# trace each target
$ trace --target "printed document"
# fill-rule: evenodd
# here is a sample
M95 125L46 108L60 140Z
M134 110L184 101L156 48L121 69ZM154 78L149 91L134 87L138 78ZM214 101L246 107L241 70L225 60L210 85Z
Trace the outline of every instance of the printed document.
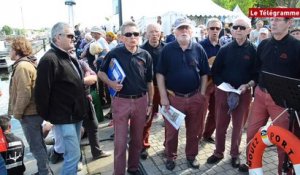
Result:
M174 128L178 130L180 127L185 118L186 115L178 110L171 106L170 107L168 111L167 109L166 111L165 106L159 106L159 112L171 123Z
M223 82L223 83L216 87L223 91L228 92L234 92L240 95L241 94L241 90L236 89L233 87L228 83Z

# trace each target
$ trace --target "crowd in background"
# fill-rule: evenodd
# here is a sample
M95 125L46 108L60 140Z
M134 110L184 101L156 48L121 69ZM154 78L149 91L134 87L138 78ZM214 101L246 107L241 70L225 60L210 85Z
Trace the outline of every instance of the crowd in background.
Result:
M10 56L15 61L10 86L9 115L0 117L0 125L9 143L17 141L19 153L23 155L18 166L8 166L9 148L0 157L0 162L5 163L8 174L16 174L14 168L19 168L18 173L22 175L26 168L23 163L24 149L23 142L10 133L10 115L19 120L33 156L37 159L38 174L53 174L49 164L63 161L62 174L76 174L80 166L81 159L80 150L80 139L86 134L89 140L93 159L111 156L111 153L102 151L99 144L98 121L103 119L103 108L109 107L110 111L105 117L113 120L111 124L114 128L114 175L124 175L126 170L131 174L139 174L138 163L140 158L147 159L149 155L147 150L151 145L150 131L153 118L159 115L158 105L162 105L167 110L173 107L186 114L185 120L186 136L186 158L188 167L197 169L200 165L196 157L199 151L199 141L207 142L215 145L215 151L207 160L207 164L215 164L224 158L225 142L228 126L232 123L232 132L230 154L232 168L238 168L242 172L248 172L248 162L242 164L239 157L241 153L239 148L243 129L247 129L247 143L251 141L255 133L270 120L273 120L285 109L275 104L260 73L265 71L298 79L300 78L300 29L292 27L292 18L273 18L269 21L257 20L254 29L248 20L239 17L230 24L224 24L217 18L209 18L206 24L199 25L200 35L196 37L192 34L195 28L187 17L177 19L171 29L171 35L164 36L161 27L162 22L159 17L158 22L147 25L146 31L142 32L134 21L125 22L117 33L95 26L85 31L80 31L80 24L73 27L66 23L59 22L53 26L51 33L51 49L47 51L38 63L33 55L30 43L23 36L13 40ZM165 146L166 168L171 171L176 167L178 132L165 117L165 141L161 144ZM126 75L124 82L110 81L108 73L113 60L117 60ZM49 158L44 141L44 138L50 130L53 131L54 146L50 151ZM273 124L288 129L288 113L284 113L280 119L276 120ZM284 161L284 152L278 148L278 173L282 174L282 165ZM226 92L217 87L224 84L229 85L240 93ZM299 126L294 125L294 131L298 137L300 134ZM109 91L109 87L118 93L112 96ZM128 162L126 167L126 154L128 142ZM98 100L101 106L95 105ZM293 172L288 170L288 175Z

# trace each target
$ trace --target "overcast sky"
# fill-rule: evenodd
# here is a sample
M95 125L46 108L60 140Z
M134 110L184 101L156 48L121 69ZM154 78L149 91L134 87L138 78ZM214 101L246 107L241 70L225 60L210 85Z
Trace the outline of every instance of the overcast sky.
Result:
M5 3L1 0L2 2L0 8L0 28L4 25L8 25L12 27L19 28L23 28L23 24L25 28L31 28L52 27L56 22L61 21L68 22L68 7L64 4L66 0L5 0ZM87 26L100 25L105 21L104 17L112 17L112 0L75 0L76 4L73 8L74 12L75 24L80 23Z

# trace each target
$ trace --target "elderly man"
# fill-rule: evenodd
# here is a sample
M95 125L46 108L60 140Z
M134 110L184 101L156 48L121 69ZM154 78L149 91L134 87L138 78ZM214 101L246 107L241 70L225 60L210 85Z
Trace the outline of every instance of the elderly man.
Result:
M196 158L198 151L198 143L202 133L205 96L205 92L207 80L207 75L209 72L209 67L206 54L201 45L192 41L192 29L191 20L184 18L180 18L175 21L175 29L174 33L176 37L176 40L168 44L163 48L160 59L157 64L157 72L156 77L161 99L161 104L167 109L169 109L171 105L180 111L186 114L185 120L186 132L186 158L189 167L195 168L199 168L199 163ZM167 158L166 167L169 171L175 169L175 160L177 156L178 136L179 131L175 129L171 123L165 120L166 137L165 140L165 153Z
M254 80L256 77L255 71L256 51L256 47L246 39L250 31L250 22L242 18L238 18L233 22L232 30L235 37L234 41L222 47L219 52L212 67L212 72L213 82L218 86L224 83L231 85L235 89L240 90L240 94L235 97L240 99L236 107L231 106L230 100L228 100L233 93L226 92L218 88L215 89L216 109L216 148L212 156L207 159L207 164L213 164L219 161L224 157L226 133L228 127L231 119L233 127L232 130L230 156L231 154L231 163L234 168L238 168L240 164L239 154L240 154L239 148L242 134L243 123L245 123L247 114L251 100L251 94L250 87L254 86Z
M80 130L83 119L87 116L86 103L86 95L83 80L84 76L77 60L72 57L71 53L74 49L74 32L71 26L67 23L59 22L54 25L51 31L51 49L47 51L41 59L38 66L37 71L36 89L35 93L37 108L39 113L45 120L50 122L55 125L54 129L56 134L61 137L63 147L64 157L64 161L61 173L63 175L73 175L77 174L77 167L80 157Z
M207 115L206 121L203 133L203 140L210 143L215 143L214 138L213 140L212 135L214 132L216 127L215 118L215 99L214 94L215 90L215 86L212 82L212 80L210 76L207 83L206 94L205 92L206 102L204 110L204 116L206 116L207 110L208 108L209 112ZM208 38L204 39L200 43L204 49L207 55L210 66L212 66L212 64L220 48L219 41L219 35L222 28L222 24L220 20L216 18L209 18L207 22Z
M285 109L277 105L276 105L271 96L266 89L266 85L264 81L261 77L261 72L264 71L270 72L276 74L293 78L300 79L300 41L296 39L288 33L288 31L293 22L291 18L283 18L280 17L276 18L271 18L270 21L272 37L262 41L258 47L257 52L258 59L256 66L259 76L257 83L258 85L255 90L255 98L252 107L251 111L251 115L249 118L247 132L247 143L252 139L260 127L264 126L267 122L270 117L272 121ZM276 119L273 124L280 127L288 129L289 123L288 113L286 111L280 118ZM282 149L278 149L278 174L281 175L282 173L282 167L284 160L285 153ZM248 167L243 165L240 169L242 171L248 171Z
M146 36L148 40L140 47L142 48L149 52L151 56L153 61L154 73L156 72L155 70L161 51L165 44L164 43L160 41L161 33L161 28L160 24L155 23L157 24L149 24L147 27L146 32ZM153 108L152 112L150 115L144 128L143 139L143 149L141 153L141 158L143 159L147 159L148 155L147 149L150 147L149 137L150 135L150 130L152 123L153 118L156 114L158 111L158 106L160 102L159 92L158 90L156 78L154 76L154 87Z
M138 43L140 35L138 27L135 23L130 21L125 23L121 26L122 41L124 42L124 46L117 47L108 53L105 58L98 75L102 81L117 92L112 101L112 111L115 136L114 141L114 175L124 175L126 167L126 154L128 130L128 122L130 118L130 135L128 159L128 167L127 171L131 174L139 174L138 166L140 154L143 146L142 142L143 138L143 130L146 123L146 116L151 113L153 101L153 85L152 81L153 77L153 68L152 59L149 53L143 49L139 48ZM110 80L107 75L110 64L113 58L117 60L126 75L126 77L122 83Z

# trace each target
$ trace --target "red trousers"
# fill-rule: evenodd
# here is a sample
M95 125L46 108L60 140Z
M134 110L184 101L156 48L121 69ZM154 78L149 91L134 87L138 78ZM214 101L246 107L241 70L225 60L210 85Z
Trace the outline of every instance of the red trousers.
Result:
M215 85L212 83L207 87L205 96L206 100L206 103L204 109L204 116L207 114L206 120L204 129L203 134L203 138L207 138L211 137L216 128L215 115ZM208 115L207 113L207 109L208 111Z
M245 92L246 93L240 95L239 100L239 104L236 109L233 110L231 115L227 114L227 113L229 109L227 102L227 92L225 92L217 88L215 88L216 108L216 148L214 152L214 155L220 158L222 158L225 156L223 154L225 150L225 143L227 130L230 122L232 120L232 127L231 145L230 154L232 158L236 158L240 155L239 149L242 133L242 129L247 118L248 113L247 115L248 110L251 100L251 91L249 90Z
M115 135L114 142L114 175L125 175L126 163L126 156L128 129L128 122L130 118L130 136L128 154L128 170L132 171L136 171L138 168L139 159L141 150L143 146L142 144L143 134L143 130L146 120L147 99L147 95L144 95L143 97L135 99L128 99L124 98L114 97L112 101L112 107L113 105L112 111L114 130Z
M192 160L197 156L198 152L198 144L202 134L199 135L199 133L202 133L204 115L203 108L205 101L205 97L199 93L187 98L185 97L181 97L169 95L170 104L175 108L182 112L186 115L185 119L186 135L186 146L185 151L187 159ZM166 136L165 141L165 150L166 156L168 160L174 160L177 158L178 138L179 130L176 130L166 119L165 121Z
M283 110L284 112L284 108L280 107L281 106L276 105L269 93L264 92L258 87L256 87L255 92L255 96L251 112L251 116L249 117L247 131L247 143L251 142L250 141L259 130L262 126L266 125L267 122L270 116L272 122ZM289 115L286 111L283 115L274 122L274 125L284 128L288 129L289 123L288 115L289 117ZM282 164L284 160L284 156L285 154L283 150L279 149L277 149L278 153L278 157L279 161L278 166L278 171L279 175L283 174L282 173Z
M151 128L154 115L158 112L158 107L160 103L160 96L159 91L157 86L154 86L154 92L153 103L153 107L151 115L149 116L150 118L147 122L144 128L143 135L143 148L145 149L150 147L149 138L150 134L150 130Z

